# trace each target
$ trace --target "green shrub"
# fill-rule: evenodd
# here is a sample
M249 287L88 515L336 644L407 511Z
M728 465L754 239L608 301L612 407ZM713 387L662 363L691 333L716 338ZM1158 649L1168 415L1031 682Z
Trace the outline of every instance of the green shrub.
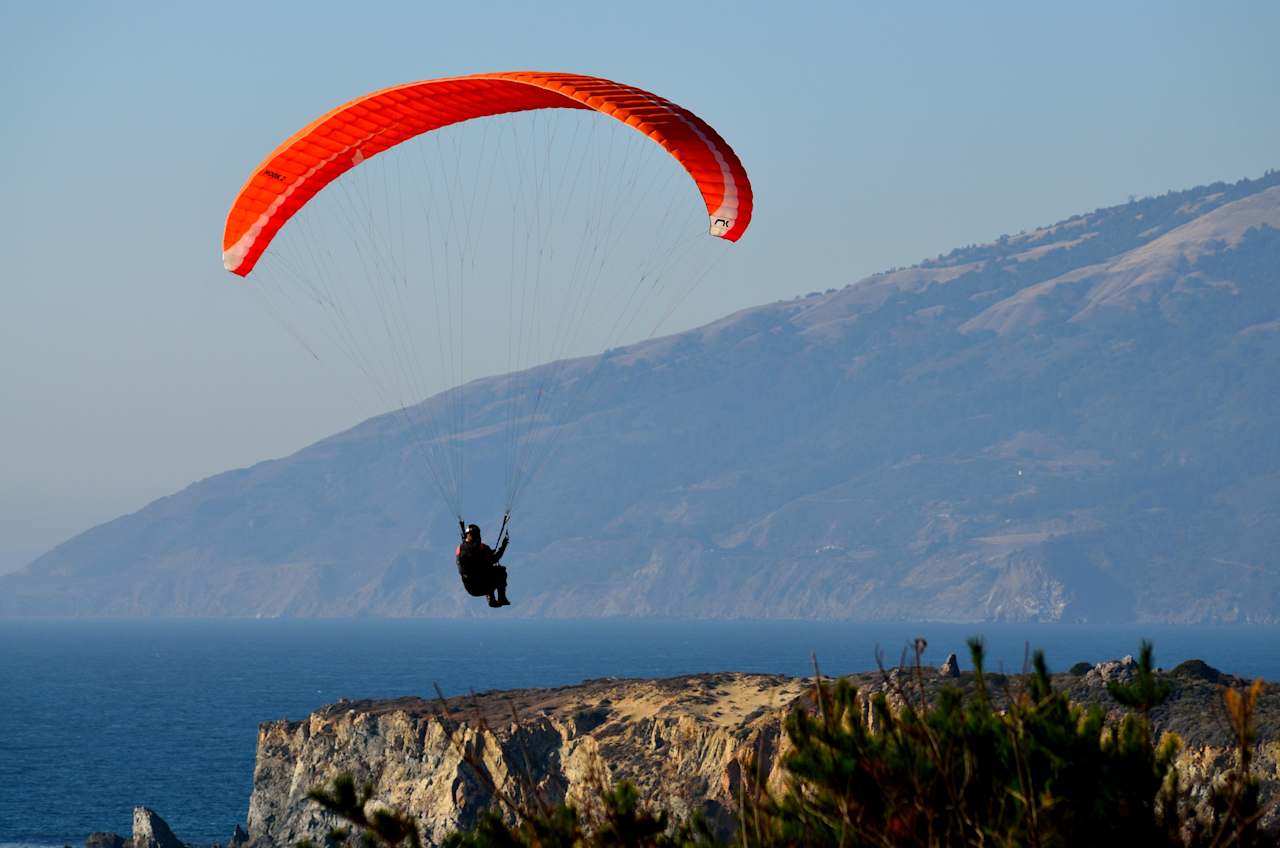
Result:
M783 762L790 779L784 795L743 799L757 808L743 820L763 823L741 841L749 845L1105 845L1125 843L1147 846L1176 844L1177 823L1168 820L1159 801L1177 749L1176 738L1153 746L1149 721L1144 715L1127 715L1118 726L1107 727L1102 709L1072 706L1065 693L1053 691L1042 652L1034 654L1033 671L1020 692L1005 691L1008 707L997 710L983 667L983 646L976 640L970 643L976 684L969 697L957 689L945 689L931 706L909 686L896 689L897 710L881 692L870 697L871 727L862 719L864 703L857 690L843 682L818 684L816 715L796 711L788 717L786 728L794 749Z

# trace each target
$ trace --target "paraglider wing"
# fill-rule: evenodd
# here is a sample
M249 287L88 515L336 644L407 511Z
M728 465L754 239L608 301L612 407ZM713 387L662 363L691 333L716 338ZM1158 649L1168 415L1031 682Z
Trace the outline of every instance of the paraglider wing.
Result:
M594 110L610 116L647 135L674 156L695 182L708 210L710 235L736 242L749 226L752 212L751 186L740 160L714 129L688 110L644 90L595 77L558 73L515 72L477 75L410 83L368 94L335 109L297 132L264 160L239 192L228 215L223 241L224 266L236 275L247 276L280 228L298 210L330 182L367 159L417 135L471 119L536 109L567 108Z

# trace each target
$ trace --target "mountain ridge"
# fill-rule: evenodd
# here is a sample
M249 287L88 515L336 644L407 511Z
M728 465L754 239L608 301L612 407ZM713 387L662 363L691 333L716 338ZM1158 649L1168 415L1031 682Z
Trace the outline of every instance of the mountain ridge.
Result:
M544 473L518 522L509 564L518 612L535 615L661 615L1079 621L1280 622L1280 513L1280 447L1266 425L1280 412L1280 285L1280 173L1203 187L1104 209L799 298L748 308L693 330L539 368L552 369L565 397L590 382L592 404L550 403L530 429L530 438L556 437L569 446ZM409 459L413 442L395 413L387 413L279 459L214 476L69 540L0 582L0 615L485 615L460 591L450 558L456 527ZM531 380L502 374L465 385L480 478L501 479L492 425ZM477 515L501 515L497 494L477 503Z

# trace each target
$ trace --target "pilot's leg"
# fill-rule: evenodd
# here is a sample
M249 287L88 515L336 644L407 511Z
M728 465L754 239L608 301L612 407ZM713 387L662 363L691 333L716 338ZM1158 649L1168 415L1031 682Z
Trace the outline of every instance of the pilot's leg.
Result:
M507 579L507 569L503 566L497 564L494 568L498 605L503 606L510 605L510 602L506 595Z

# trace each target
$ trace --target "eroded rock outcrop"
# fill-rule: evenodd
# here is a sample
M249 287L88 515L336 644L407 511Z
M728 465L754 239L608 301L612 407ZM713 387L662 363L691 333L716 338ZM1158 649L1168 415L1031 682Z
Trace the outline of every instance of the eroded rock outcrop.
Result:
M956 678L960 677L960 673L958 661L956 654L950 653L947 658L939 669L939 673L944 677L951 678Z
M167 823L158 813L145 806L135 806L133 814L132 837L128 840L115 832L97 831L89 834L84 843L84 848L193 848L190 844L184 842L177 837ZM226 848L245 848L251 841L249 835L240 825L236 825ZM214 842L211 848L219 848L219 843Z
M177 838L168 825L156 812L144 806L136 806L133 815L133 835L129 848L186 848L183 842Z
M531 807L533 800L590 802L598 789L624 779L636 785L644 798L683 816L698 809L724 828L732 825L736 798L755 780L777 788L783 779L779 756L788 748L782 724L789 709L812 708L811 680L776 675L720 673L651 680L600 679L565 688L495 692L443 701L415 698L379 701L344 701L319 710L302 721L272 721L261 726L247 830L255 845L291 845L303 837L319 838L337 822L304 796L343 771L373 785L375 799L414 815L429 840L437 841L452 830L468 827L501 796ZM1242 682L1200 664L1170 671L1172 698L1152 714L1157 734L1176 731L1186 743L1177 763L1185 778L1203 787L1234 760L1231 738L1219 705L1221 684ZM1280 794L1280 685L1270 684L1259 706L1255 770L1262 775L1264 801ZM851 681L865 692L893 690L901 687L929 698L943 686L973 687L972 673L896 670L852 676ZM1104 704L1117 719L1123 710L1106 696L1106 681L1129 675L1135 664L1122 661L1091 666L1086 673L1055 675L1055 686L1067 689L1075 702ZM993 689L1003 692L1012 680L992 674Z

